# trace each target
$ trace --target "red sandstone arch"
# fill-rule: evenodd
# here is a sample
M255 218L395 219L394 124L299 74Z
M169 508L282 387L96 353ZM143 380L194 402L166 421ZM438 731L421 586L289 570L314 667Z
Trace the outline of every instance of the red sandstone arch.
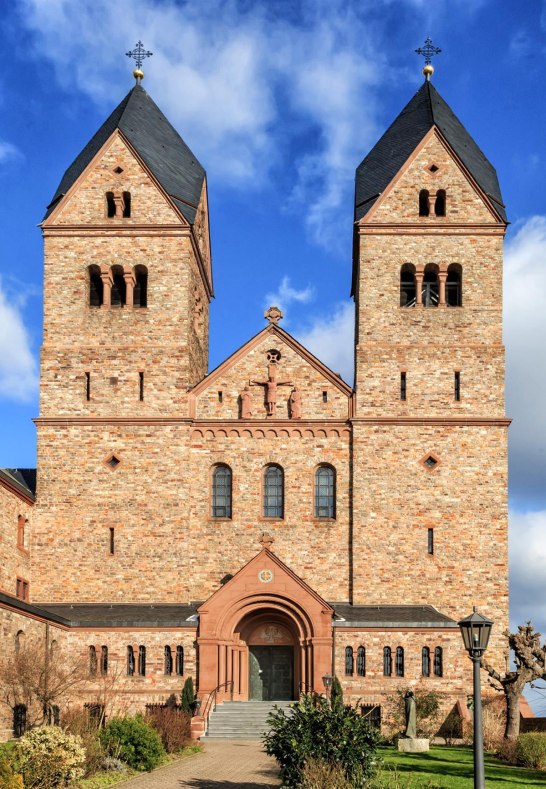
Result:
M229 698L245 701L248 697L248 666L249 644L275 629L282 633L284 641L294 646L294 698L304 691L323 692L322 676L331 672L332 658L332 622L333 610L322 598L266 548L265 548L199 608L199 676L198 680L199 696L204 698L217 689L217 701Z

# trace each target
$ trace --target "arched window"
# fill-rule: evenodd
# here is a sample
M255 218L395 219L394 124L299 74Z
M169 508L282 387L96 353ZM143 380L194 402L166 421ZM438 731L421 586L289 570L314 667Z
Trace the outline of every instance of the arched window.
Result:
M400 677L404 677L404 649L399 645L396 650L395 669L396 676Z
M122 206L123 204L122 214L125 219L131 217L131 193L126 191L122 193Z
M441 677L443 676L443 652L442 647L436 646L434 653L434 676Z
M89 265L88 270L89 296L89 307L100 307L103 303L103 283L100 272L99 266L95 265Z
M184 672L184 655L183 648L180 644L176 649L176 673L178 676L182 676Z
M25 643L25 635L24 631L20 630L16 633L15 640L15 654L19 654Z
M134 649L132 645L127 645L127 676L133 676L135 672L135 660Z
M392 655L390 646L385 646L383 650L383 672L384 676L392 676Z
M120 307L126 304L126 284L123 272L123 268L120 266L112 266L112 273L111 302L111 307Z
M95 646L89 646L89 672L90 676L95 676L97 672L97 655Z
M27 706L24 704L16 704L13 708L13 733L14 737L21 737L25 732L27 728Z
M345 648L345 674L351 676L353 675L354 671L354 662L353 649L350 645Z
M108 646L101 646L101 652L100 669L101 675L106 675L108 672Z
M263 517L284 518L284 488L283 471L278 465L270 465L266 467L263 480Z
M429 191L423 188L419 193L419 216L429 217L430 212L430 200Z
M458 264L449 264L446 282L446 304L450 307L457 307L462 306L462 267Z
M138 672L139 676L146 676L146 648L143 644L139 646L138 663Z
M164 648L164 675L171 675L173 670L173 660L171 647L167 644Z
M109 191L105 193L106 205L106 212L107 218L114 218L116 215L116 203L114 197L114 193Z
M422 648L422 676L426 677L430 677L430 649L426 646Z
M136 307L147 307L147 293L148 273L147 268L143 265L137 265L134 270L135 280L133 295L133 305Z
M435 208L435 215L445 217L446 215L446 191L442 189L439 189L436 194L434 210Z
M314 514L316 518L335 518L336 514L335 509L335 471L331 466L319 466L315 473L315 491Z
M415 269L413 265L407 263L402 265L400 273L400 307L414 307L416 302L416 292Z
M366 656L365 647L361 645L358 647L357 654L357 675L363 677L366 675Z
M422 302L425 307L437 307L439 300L439 291L438 268L436 264L427 264L424 271L422 290Z
M232 518L232 473L230 467L222 464L214 467L212 475L212 517Z

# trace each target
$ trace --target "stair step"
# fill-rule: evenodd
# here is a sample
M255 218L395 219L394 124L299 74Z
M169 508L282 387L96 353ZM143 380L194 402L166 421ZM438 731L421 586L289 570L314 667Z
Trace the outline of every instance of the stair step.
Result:
M287 709L295 702L290 701L268 702L244 702L226 701L218 706L210 715L206 738L259 740L268 729L267 720L270 713L277 707Z

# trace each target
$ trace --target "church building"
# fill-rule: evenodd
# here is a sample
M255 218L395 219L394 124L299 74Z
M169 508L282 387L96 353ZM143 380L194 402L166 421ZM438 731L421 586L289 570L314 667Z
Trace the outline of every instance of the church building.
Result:
M206 731L211 709L257 701L290 701L307 692L325 693L324 677L338 676L347 701L358 702L376 725L385 717L389 696L416 686L441 693L444 717L472 691L472 672L457 623L474 608L495 622L487 658L501 668L505 660L503 632L508 625L507 466L502 329L502 252L507 220L495 169L430 81L431 69L426 66L424 83L356 169L354 215L352 295L355 303L355 380L352 388L282 328L282 312L274 305L256 319L256 334L212 372L208 370L209 308L214 289L206 174L202 165L141 85L142 76L64 173L41 224L44 241L44 317L36 469L0 470L0 616L5 658L32 642L85 663L89 677L70 704L101 705L106 678L111 678L112 708L135 712L180 692L186 678L192 676L202 706L194 720L195 737ZM0 734L6 738L24 728L24 702L0 708Z

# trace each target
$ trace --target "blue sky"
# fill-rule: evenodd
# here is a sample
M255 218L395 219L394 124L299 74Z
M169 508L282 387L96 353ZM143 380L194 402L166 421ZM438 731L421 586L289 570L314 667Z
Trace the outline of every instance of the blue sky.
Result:
M546 79L546 2L502 0L302 0L167 2L147 0L20 0L4 5L0 41L3 56L0 74L0 187L3 195L0 233L0 466L34 466L35 432L31 419L38 415L37 364L41 336L42 240L37 227L65 169L133 84L131 64L124 54L140 38L155 55L145 63L145 87L208 170L215 291L211 314L211 369L263 326L263 308L276 301L285 311L284 327L352 382L351 230L354 168L421 84L422 60L413 52L429 34L443 51L435 60L434 84L497 168L510 222L505 257L505 340L507 347L507 414L515 420L510 430L510 480L513 626L531 617L539 629L546 630L546 370L543 338L546 333L546 105L543 89Z

